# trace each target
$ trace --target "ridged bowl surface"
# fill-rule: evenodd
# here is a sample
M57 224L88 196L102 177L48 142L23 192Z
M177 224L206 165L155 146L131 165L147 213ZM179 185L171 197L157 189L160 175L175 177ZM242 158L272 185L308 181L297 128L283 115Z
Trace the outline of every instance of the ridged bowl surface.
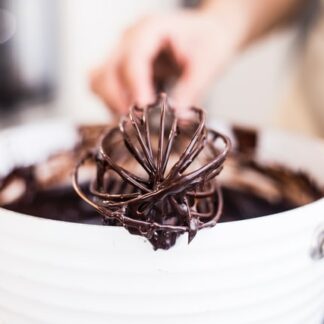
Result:
M303 207L278 214L254 219L218 224L215 228L201 231L188 247L186 236L182 236L175 247L167 251L154 251L149 243L141 237L130 235L122 228L77 224L41 219L0 209L0 324L115 324L204 323L237 324L322 324L324 317L324 260L314 260L310 255L317 231L324 229L324 198ZM302 168L324 182L324 144L320 141L270 130L260 131L259 159L281 162L295 168ZM40 127L38 137L47 138L46 127ZM13 139L18 129L5 134ZM61 126L57 124L57 131L63 133Z

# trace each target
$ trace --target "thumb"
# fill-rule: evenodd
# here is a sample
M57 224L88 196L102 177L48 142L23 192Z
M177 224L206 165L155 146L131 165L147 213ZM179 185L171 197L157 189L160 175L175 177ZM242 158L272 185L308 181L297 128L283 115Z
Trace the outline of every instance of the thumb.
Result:
M183 73L178 80L174 88L171 93L173 98L177 114L181 118L190 118L190 113L189 108L192 106L197 105L201 98L210 80L210 72L203 67L202 64L195 64L185 69Z

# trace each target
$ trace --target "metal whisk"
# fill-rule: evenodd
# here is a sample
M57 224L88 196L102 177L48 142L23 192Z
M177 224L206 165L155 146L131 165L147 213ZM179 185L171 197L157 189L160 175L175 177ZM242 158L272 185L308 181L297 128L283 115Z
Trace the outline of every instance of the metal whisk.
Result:
M73 175L73 186L80 197L95 208L103 217L107 224L115 224L122 225L132 233L144 236L157 248L167 249L174 245L177 238L180 234L188 232L189 242L193 239L199 229L214 226L221 215L223 205L220 187L216 180L216 176L221 172L224 162L230 148L230 142L227 137L205 126L205 112L198 108L190 108L195 117L192 121L178 120L173 109L169 104L166 95L161 94L156 103L146 107L132 106L128 116L122 119L118 127L114 127L107 132L100 141L99 148L94 152L90 152L78 162ZM87 161L91 161L95 164L96 176L90 184L88 190L83 190L78 181L79 170Z

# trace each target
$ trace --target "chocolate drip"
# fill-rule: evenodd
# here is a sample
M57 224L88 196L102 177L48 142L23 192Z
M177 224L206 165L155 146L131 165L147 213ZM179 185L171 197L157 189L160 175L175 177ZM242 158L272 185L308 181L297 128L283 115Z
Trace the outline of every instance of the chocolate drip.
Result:
M149 239L155 248L167 249L174 245L177 238L180 234L187 232L189 241L193 239L198 230L215 225L222 213L223 203L220 187L215 178L221 171L230 147L229 138L215 131L207 129L205 125L205 114L203 110L196 108L190 108L197 120L190 121L178 120L165 95L161 95L157 103L144 108L133 106L128 116L122 119L119 126L111 129L103 136L98 149L94 152L88 152L77 165L73 177L73 186L80 197L101 213L108 224L113 220L118 222L132 233L144 236ZM79 183L78 176L80 167L88 161L94 162L96 167L96 176L87 191L83 190Z

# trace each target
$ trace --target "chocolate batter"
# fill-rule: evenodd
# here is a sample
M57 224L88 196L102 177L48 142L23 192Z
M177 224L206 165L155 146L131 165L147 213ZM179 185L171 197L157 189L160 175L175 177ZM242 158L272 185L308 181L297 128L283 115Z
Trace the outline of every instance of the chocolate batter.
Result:
M179 165L174 169L172 168L190 142L194 129L201 124L202 118L190 126L181 124L177 130L184 136L181 140L174 140L174 145L168 156L172 162L166 163L166 150L164 150L159 163L163 166L164 171L154 175L145 173L145 168L151 168L147 159L141 167L132 154L126 155L130 147L123 148L119 140L123 138L116 129L108 129L108 135L103 137L101 144L102 157L98 156L96 146L98 135L107 133L105 127L82 127L80 131L81 141L74 152L66 152L62 155L52 157L43 165L36 165L14 171L0 182L0 206L13 211L50 219L91 224L104 224L114 226L124 226L132 233L146 236L156 248L168 249L174 244L178 235L186 231L193 237L197 230L207 224L215 224L222 210L222 200L224 205L220 222L234 221L263 216L285 211L311 202L323 196L323 191L311 181L305 173L297 173L277 165L261 165L256 162L254 155L258 137L256 131L237 128L233 129L237 146L233 150L227 161L226 165L217 182L212 178L204 182L205 187L199 182L189 185L189 193L206 192L198 197L193 194L186 195L185 188L181 182L187 179L188 174L199 171L201 167L223 156L215 174L219 173L224 157L224 146L211 150L213 137L205 138L210 148L200 151L203 153L198 164L191 165L182 179L176 171L171 180L182 186L169 189L163 196L160 185L172 170L179 171ZM91 164L84 167L96 170L96 182L82 179L79 190L100 208L96 209L78 197L71 185L69 176L76 162L86 151L90 159L94 159ZM141 183L153 191L157 189L159 193L154 201L155 206L142 204L143 193L134 186L120 181L120 176L105 164L104 154L109 154L113 163L117 162L125 169L137 174L136 180L143 179ZM150 233L147 228L132 226L118 216L112 218L111 214L117 211L129 218L140 210L146 211L144 221L149 223L150 218L159 225ZM5 200L2 194L11 185L19 181L25 184L24 190L14 199ZM161 119L158 119L150 137L152 141L152 152L155 157L162 153L158 149L160 141L157 135L161 126ZM175 129L172 125L172 115L165 114L164 130L167 144ZM194 208L196 198L207 198L207 204L196 203L196 215L188 219L188 211ZM43 177L39 169L49 170L54 161L55 167L49 176ZM178 207L170 204L168 200L170 195L174 196L178 203ZM127 199L141 198L134 205L128 204ZM196 131L194 138L200 145L203 141ZM222 198L218 194L218 182L222 184ZM156 122L156 116L152 115L150 120L151 126ZM209 217L199 219L199 215L203 215L210 212ZM123 125L129 130L132 123ZM203 125L202 134L208 133ZM115 149L109 153L110 145ZM183 212L183 201L187 204ZM211 187L211 181L215 181L215 185ZM130 137L134 140L134 132ZM152 162L156 163L156 157ZM164 209L164 213L159 212Z
M102 216L81 199L77 195L72 187L66 187L64 188L58 188L47 190L37 190L27 199L27 195L16 201L2 206L4 208L21 213L49 219L89 224L103 224ZM233 221L246 219L268 215L298 207L299 206L285 199L272 203L263 198L258 196L251 192L247 192L230 188L222 188L224 203L224 210L219 222Z
M18 199L1 207L21 213L49 219L90 224L103 224L102 216L80 198L75 192L72 186L58 187L54 187L49 189L32 186L30 180L34 178L33 168L16 170L12 175L19 175L28 181L29 185L25 193ZM264 216L273 214L292 209L304 204L300 201L288 197L283 193L279 199L273 200L269 199L264 195L254 191L249 186L236 188L235 185L223 185L222 189L224 204L223 214L219 222L235 221ZM317 186L312 183L306 175L302 174L297 174L281 167L266 167L263 171L267 178L277 181L277 186L281 187L286 185L290 182L297 186L300 195L305 195L305 192L309 196L310 202L323 197L323 193ZM256 173L252 163L248 168ZM109 225L118 225L118 222L110 221ZM89 184L83 184L83 190L87 189ZM280 180L277 176L285 174Z

